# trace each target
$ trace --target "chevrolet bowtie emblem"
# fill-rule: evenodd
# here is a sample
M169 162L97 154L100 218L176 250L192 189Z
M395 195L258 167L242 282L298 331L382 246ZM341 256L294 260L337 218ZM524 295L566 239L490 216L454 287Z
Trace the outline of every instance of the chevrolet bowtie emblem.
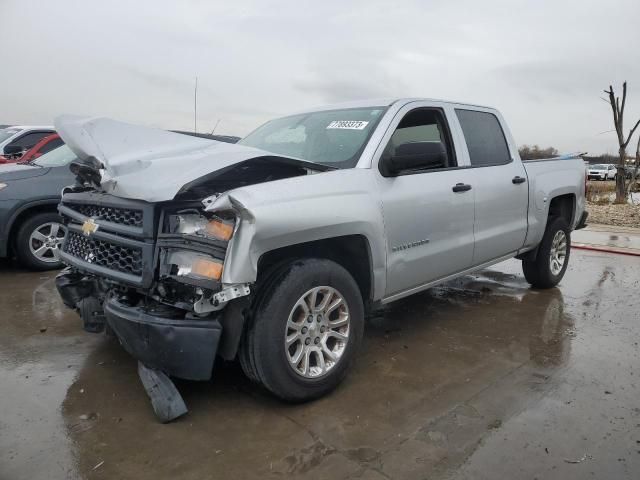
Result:
M90 218L83 223L82 227L82 231L85 236L89 236L97 231L99 227L92 218Z

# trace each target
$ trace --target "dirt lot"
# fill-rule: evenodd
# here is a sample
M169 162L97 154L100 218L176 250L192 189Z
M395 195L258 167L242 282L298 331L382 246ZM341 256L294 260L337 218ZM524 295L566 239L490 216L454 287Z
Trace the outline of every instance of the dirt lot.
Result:
M76 315L63 308L55 292L52 274L27 273L0 265L0 479L114 478L159 479L248 478L361 478L365 479L510 478L640 478L640 321L640 258L574 251L569 271L559 289L533 292L524 282L517 261L504 262L493 269L401 301L371 316L355 370L335 393L319 401L299 406L283 405L247 382L236 365L217 363L212 382L179 384L191 413L168 426L157 424L136 374L135 362L111 339L82 332Z
M640 192L633 192L630 204L612 204L615 197L615 182L611 181L589 181L587 198L588 202L587 209L589 212L589 223L627 227L631 227L640 228Z
M599 224L639 228L640 226L640 205L634 205L628 204L624 205L608 204L598 204L590 203L586 206L589 213L589 222Z

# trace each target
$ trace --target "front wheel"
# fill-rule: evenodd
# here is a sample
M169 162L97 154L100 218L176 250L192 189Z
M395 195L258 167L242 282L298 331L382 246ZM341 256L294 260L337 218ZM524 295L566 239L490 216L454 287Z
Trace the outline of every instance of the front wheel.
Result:
M47 270L61 268L62 264L58 257L58 251L64 240L66 233L66 228L61 222L59 216L55 213L40 213L29 218L20 226L15 239L16 256L22 265L34 270Z
M321 259L300 259L281 268L279 275L273 276L254 308L253 317L244 338L240 354L241 364L248 377L259 382L274 394L284 400L297 402L310 400L326 394L335 388L345 376L353 360L362 337L364 322L364 309L361 293L354 279L344 268L332 261Z
M549 219L543 238L539 246L535 260L522 260L523 271L526 279L533 287L542 289L555 287L562 279L568 266L571 246L570 231L567 222L563 218L558 217Z

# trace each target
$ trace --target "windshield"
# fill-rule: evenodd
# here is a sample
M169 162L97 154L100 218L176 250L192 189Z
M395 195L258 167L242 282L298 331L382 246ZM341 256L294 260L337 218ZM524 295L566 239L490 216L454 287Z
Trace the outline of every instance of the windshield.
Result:
M349 168L354 167L369 138L387 107L372 107L368 108L344 109L306 113L273 120L266 123L237 143L261 149L276 154L300 159L339 168Z
M598 164L591 167L591 168L595 170L606 170L608 165Z
M10 128L6 128L4 129L0 129L0 143L1 143L8 139L17 133L20 132L20 129Z
M76 156L67 145L63 145L43 155L36 160L32 162L33 164L44 167L57 167L66 165L77 158Z

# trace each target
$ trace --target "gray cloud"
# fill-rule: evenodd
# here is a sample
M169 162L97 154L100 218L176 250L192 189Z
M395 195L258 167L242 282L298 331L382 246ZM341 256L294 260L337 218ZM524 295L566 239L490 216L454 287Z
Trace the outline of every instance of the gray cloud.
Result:
M120 68L123 74L129 75L133 77L133 81L142 81L154 88L164 89L175 92L178 91L187 91L194 88L195 84L195 79L188 80L184 78L175 78L167 74L158 73L151 71L142 69L136 66L128 65L122 65Z
M561 150L615 151L615 136L600 133L611 129L610 111L599 98L604 87L629 80L628 123L640 116L640 66L634 53L640 38L635 22L640 16L640 4L632 0L618 0L614 21L602 21L613 13L599 0L557 2L550 0L425 1L413 0L392 3L380 0L305 2L282 0L278 2L240 1L235 2L150 0L78 1L0 0L0 42L5 73L0 76L0 123L49 123L60 113L103 115L137 123L174 128L192 128L193 78L199 76L198 124L209 131L220 118L219 132L242 135L269 118L321 104L371 97L414 96L451 99L497 106L507 118L518 142L552 145Z

